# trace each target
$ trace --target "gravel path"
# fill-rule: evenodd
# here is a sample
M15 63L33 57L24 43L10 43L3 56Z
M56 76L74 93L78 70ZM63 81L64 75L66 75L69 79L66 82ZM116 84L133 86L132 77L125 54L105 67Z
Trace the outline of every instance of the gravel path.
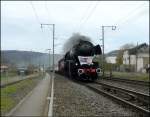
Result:
M113 86L121 87L127 89L136 91L142 93L149 94L149 88L150 87L146 86L141 85L143 86L140 85L136 85L128 83L118 81L106 80L99 80L98 82L106 83Z
M56 74L54 81L55 82L54 87L54 101L53 110L54 116L108 116L112 117L112 116L116 117L125 116L131 116L136 117L140 116L139 114L121 106L122 105L119 105L109 99L90 90L83 86L73 82L62 76Z

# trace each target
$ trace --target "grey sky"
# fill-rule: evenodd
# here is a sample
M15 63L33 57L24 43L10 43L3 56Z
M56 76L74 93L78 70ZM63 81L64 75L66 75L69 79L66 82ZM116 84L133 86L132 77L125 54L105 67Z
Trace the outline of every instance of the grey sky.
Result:
M42 31L40 27L40 23L54 23L56 26L55 38L55 42L56 46L55 47L56 53L63 53L63 45L70 36L74 33L78 32L82 34L90 37L94 44L101 44L100 37L101 39L101 25L117 25L117 30L113 31L109 28L105 30L105 52L108 52L112 50L117 49L122 45L126 43L133 43L133 44L146 42L147 44L149 41L149 2L147 1L86 1L50 1L17 1L1 1L1 50L30 50L42 52L45 52L45 49L52 48L52 27L45 26Z

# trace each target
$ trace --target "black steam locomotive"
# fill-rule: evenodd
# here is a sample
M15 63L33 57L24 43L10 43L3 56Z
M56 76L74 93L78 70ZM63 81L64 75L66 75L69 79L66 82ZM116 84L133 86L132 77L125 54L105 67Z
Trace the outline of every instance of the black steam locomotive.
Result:
M101 71L101 69L99 67L98 63L93 61L94 54L95 55L100 55L102 53L99 45L94 46L91 42L83 40L80 40L77 44L72 47L72 49L65 54L64 58L61 59L58 63L58 68L59 72L72 78L76 78L84 80L91 80L93 81L97 79L98 75Z

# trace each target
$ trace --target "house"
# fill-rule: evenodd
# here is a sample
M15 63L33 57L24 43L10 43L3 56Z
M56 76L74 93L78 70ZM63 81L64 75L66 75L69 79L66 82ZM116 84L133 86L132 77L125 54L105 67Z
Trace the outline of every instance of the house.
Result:
M119 51L120 50L114 50L106 54L106 62L109 63L115 64L116 62L116 58Z
M134 66L135 71L140 72L146 72L146 70L149 65L149 45L145 44L147 43L142 43L144 44L141 44L133 48L129 49L125 51L124 50L123 57L123 64L126 65L130 65Z
M28 67L18 67L17 69L18 75L26 75L28 71L27 68Z
M1 65L0 69L1 67L1 73L4 73L8 72L8 66L5 65Z

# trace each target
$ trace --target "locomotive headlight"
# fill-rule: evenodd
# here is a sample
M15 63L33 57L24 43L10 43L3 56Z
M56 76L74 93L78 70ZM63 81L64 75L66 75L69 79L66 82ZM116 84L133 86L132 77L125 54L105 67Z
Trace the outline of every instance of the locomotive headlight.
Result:
M78 69L78 73L79 75L83 73L85 71L82 69Z
M97 73L100 73L101 71L100 67L99 69L98 67L96 70Z
M75 65L77 66L79 64L76 63Z

